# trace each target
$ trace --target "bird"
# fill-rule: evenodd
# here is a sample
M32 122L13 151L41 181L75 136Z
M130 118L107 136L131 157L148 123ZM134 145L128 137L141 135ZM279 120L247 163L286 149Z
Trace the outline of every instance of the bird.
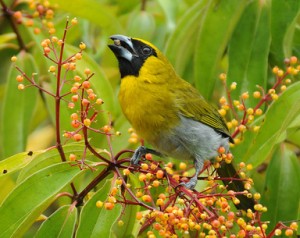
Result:
M195 173L187 183L180 183L189 189L194 189L198 180L198 175L203 168L205 160L211 160L218 156L218 148L223 147L228 153L230 144L234 142L227 127L226 123L216 108L208 103L196 88L179 76L165 55L155 46L151 43L145 40L137 38L133 38L123 35L116 34L109 37L114 43L107 45L114 54L118 62L121 81L118 98L124 115L141 138L151 145L153 149L142 146L136 149L131 159L131 165L138 165L140 158L147 153L159 155L165 155L183 161L193 161L195 169ZM217 172L220 177L238 178L232 181L225 180L223 181L227 188L236 191L244 191L244 185L232 164L222 163ZM252 209L254 205L254 200L244 195L236 195L241 202L237 206L238 209L247 210L248 208Z

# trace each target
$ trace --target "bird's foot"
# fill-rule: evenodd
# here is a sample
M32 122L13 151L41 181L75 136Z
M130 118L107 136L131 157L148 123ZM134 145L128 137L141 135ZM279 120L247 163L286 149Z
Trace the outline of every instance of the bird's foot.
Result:
M188 189L193 190L197 184L197 177L193 177L189 180L191 181L185 182L181 182L179 185L186 187Z
M130 161L132 165L138 165L140 158L147 154L148 153L153 154L158 156L162 156L162 154L161 153L156 151L152 149L150 149L144 146L141 146L137 148L134 153L133 156L132 156Z

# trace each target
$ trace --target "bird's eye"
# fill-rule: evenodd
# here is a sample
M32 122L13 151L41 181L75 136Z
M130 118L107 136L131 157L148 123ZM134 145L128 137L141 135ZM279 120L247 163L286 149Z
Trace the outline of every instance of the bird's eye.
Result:
M143 47L145 48L142 48L142 53L145 55L150 55L152 52L151 48L147 47Z

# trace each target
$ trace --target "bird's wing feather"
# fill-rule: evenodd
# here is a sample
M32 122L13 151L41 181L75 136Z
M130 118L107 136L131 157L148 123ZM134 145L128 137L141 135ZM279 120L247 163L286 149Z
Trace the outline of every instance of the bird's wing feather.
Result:
M213 128L217 131L230 137L230 133L229 132L226 124L222 117L218 112L216 108L209 104L200 94L197 90L187 83L188 87L180 87L177 92L177 102L179 106L179 110L182 115L205 124Z

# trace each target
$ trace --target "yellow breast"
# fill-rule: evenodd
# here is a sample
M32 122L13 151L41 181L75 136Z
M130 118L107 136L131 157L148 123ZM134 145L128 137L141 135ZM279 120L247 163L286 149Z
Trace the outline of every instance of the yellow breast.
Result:
M175 96L170 89L167 84L163 83L161 80L150 74L145 74L145 76L140 75L139 77L131 76L127 76L122 79L119 95L119 100L124 114L140 136L150 143L153 143L160 134L161 133L169 132L173 128L179 123L179 116L175 105Z

